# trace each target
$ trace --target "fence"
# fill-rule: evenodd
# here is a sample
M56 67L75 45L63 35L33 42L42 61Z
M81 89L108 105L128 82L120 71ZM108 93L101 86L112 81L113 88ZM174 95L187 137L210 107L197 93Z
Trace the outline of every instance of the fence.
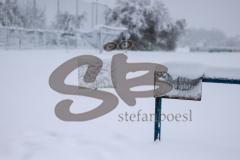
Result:
M91 48L91 47L85 39L80 36L76 35L78 34L69 33L61 31L46 30L38 29L28 29L16 27L0 27L0 48L3 49L22 49L43 48Z

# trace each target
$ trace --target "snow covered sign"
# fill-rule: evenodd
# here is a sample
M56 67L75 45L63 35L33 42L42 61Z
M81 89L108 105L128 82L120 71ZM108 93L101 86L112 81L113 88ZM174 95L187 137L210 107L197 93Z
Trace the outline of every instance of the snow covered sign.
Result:
M155 71L154 88L155 88L154 95L155 97L159 97L172 99L176 99L191 100L199 101L201 100L202 92L202 77L204 72L203 71L200 66L199 66L195 64L183 64L173 63L169 63L167 64L163 64L168 67L168 72L163 74L158 72L158 70ZM158 83L163 81L169 83L172 89L171 91L164 95L162 95L156 87Z
M154 93L155 99L155 117L154 138L155 141L161 139L161 122L162 98L174 99L191 100L201 101L202 91L202 83L211 83L234 84L240 84L240 70L237 68L222 68L205 65L190 64L184 63L180 64L174 63L166 64L164 65L168 67L168 72L163 74L157 70L155 71L154 80L156 86L160 82L164 82L169 84L172 88L172 90L165 94L161 94L156 89ZM158 87L153 87L156 88Z
M239 69L235 68L228 68L214 67L206 65L186 63L177 63L171 62L173 63L169 63L163 64L168 68L168 72L162 75L160 72L160 75L156 69L155 74L155 84L162 81L169 83L172 87L172 90L168 93L164 95L162 95L156 91L155 90L154 96L157 97L167 98L171 99L194 100L199 101L201 100L202 92L202 83L207 82L215 83L234 84L240 84L240 73Z

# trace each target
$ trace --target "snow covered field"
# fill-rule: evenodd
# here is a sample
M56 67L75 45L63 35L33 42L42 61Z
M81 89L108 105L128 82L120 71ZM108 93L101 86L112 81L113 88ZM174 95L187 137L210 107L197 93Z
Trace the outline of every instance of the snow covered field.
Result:
M69 95L62 95L52 90L49 86L48 82L50 74L62 63L76 56L81 55L94 54L102 58L112 58L110 53L97 54L97 51L91 50L22 50L18 51L10 50L8 51L0 50L0 72L1 76L0 83L0 123L1 131L0 136L0 160L92 160L153 159L173 160L177 159L190 160L223 160L227 159L232 160L238 160L240 157L240 105L240 86L236 85L208 84L203 84L203 93L201 102L190 101L170 100L164 99L163 104L163 113L188 113L190 109L192 112L192 122L170 122L164 121L162 124L162 138L161 142L153 142L153 122L119 122L119 114L127 112L132 113L136 113L140 110L144 113L154 113L154 98L149 98L137 99L137 105L134 107L130 107L119 98L119 104L115 110L100 118L91 121L83 122L64 122L60 120L55 116L54 111L55 105L60 101L67 98L73 99L74 103L72 107L72 112L81 112L89 110L95 107L99 102L94 99L83 97L77 97ZM180 52L172 53L128 52L129 62L140 62L169 63L173 62L198 64L224 68L235 68L239 74L240 66L240 53L220 53L216 54L212 53L188 53ZM77 83L77 74L74 74L66 80L70 83ZM117 95L113 89L104 89L113 93Z

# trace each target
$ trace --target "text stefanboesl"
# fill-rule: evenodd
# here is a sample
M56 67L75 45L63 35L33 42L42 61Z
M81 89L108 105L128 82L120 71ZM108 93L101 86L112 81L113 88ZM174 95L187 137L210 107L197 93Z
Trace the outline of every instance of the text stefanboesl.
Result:
M134 113L125 112L118 115L118 121L121 122L154 122L156 117L154 113L145 113L141 111L143 110L138 110L138 112ZM192 110L187 111L189 112L181 113L171 113L165 114L167 113L162 113L159 120L156 121L160 121L175 122L192 122Z

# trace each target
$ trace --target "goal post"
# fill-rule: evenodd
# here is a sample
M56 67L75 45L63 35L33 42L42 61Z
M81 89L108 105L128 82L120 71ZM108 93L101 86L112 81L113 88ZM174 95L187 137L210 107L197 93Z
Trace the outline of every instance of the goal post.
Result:
M97 26L93 29L89 31L81 32L79 32L80 36L88 42L93 47L98 49L101 54L103 52L104 44L111 42L115 40L122 34L124 35L124 40L128 39L129 37L128 33L128 29L123 27L113 27L102 25L98 25L100 26Z

